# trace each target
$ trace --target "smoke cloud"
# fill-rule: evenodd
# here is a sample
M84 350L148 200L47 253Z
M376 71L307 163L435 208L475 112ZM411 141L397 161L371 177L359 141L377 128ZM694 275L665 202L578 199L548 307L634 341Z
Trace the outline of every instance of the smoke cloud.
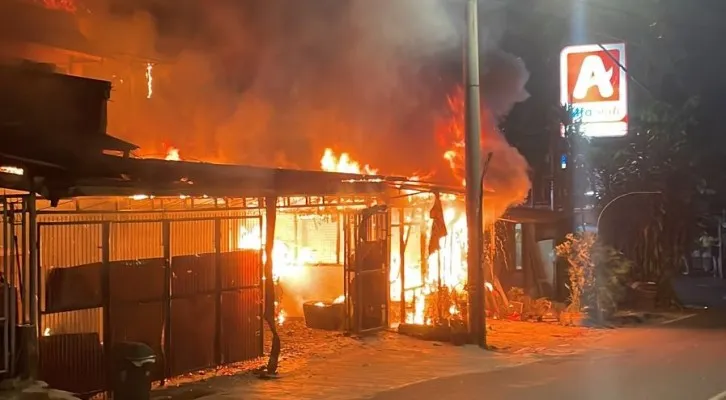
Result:
M530 98L525 86L529 78L529 74L522 60L510 54L499 52L489 53L487 70L481 83L486 89L484 96L485 107L482 113L482 147L484 154L491 152L493 155L484 179L484 202L485 218L493 220L501 216L510 206L522 204L528 196L531 185L528 163L521 153L509 143L498 125L509 113L516 104Z
M287 0L245 1L220 0L205 2L181 0L177 2L127 1L94 5L92 10L76 12L83 33L111 57L101 65L84 67L84 74L114 81L110 118L111 133L140 145L144 156L163 154L165 145L179 147L184 158L252 164L317 168L322 149L330 147L394 172L428 167L415 150L409 157L388 157L391 149L403 146L430 147L433 111L445 94L431 62L459 44L460 33L454 28L459 17L437 0L319 0L302 2ZM153 96L146 100L146 59L153 63Z
M463 3L440 0L208 0L76 0L75 21L101 61L75 63L79 73L113 81L114 87L109 114L109 133L141 145L143 156L163 156L168 146L179 147L183 159L318 169L323 150L328 146L387 173L406 174L437 171L436 179L451 176L442 155L446 148L436 144L434 128L446 110L446 99L460 83L464 16ZM487 189L507 198L505 203L516 204L528 191L527 163L495 127L516 102L526 99L525 85L528 75L521 61L497 49L506 24L502 1L490 0L481 7L481 42L483 54L485 111L484 150L495 152L487 178ZM153 65L151 88L147 87L147 62Z

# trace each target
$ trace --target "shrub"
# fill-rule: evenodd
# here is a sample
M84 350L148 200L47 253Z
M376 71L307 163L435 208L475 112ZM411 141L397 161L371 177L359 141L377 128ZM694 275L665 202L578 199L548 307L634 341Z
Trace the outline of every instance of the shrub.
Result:
M598 243L596 235L588 232L573 234L568 234L565 241L556 248L557 255L567 261L569 282L567 286L570 292L568 311L579 312L587 309L605 311L614 311L625 294L627 277L632 267L632 263L623 256L623 254L611 247Z

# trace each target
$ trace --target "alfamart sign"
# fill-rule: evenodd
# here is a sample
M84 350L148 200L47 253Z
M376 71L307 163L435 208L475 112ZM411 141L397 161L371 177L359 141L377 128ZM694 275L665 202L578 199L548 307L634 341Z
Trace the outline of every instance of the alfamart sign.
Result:
M571 107L573 120L581 123L581 134L590 137L612 137L625 136L628 130L627 87L625 44L587 45L566 47L561 54L560 72L561 76L561 103Z

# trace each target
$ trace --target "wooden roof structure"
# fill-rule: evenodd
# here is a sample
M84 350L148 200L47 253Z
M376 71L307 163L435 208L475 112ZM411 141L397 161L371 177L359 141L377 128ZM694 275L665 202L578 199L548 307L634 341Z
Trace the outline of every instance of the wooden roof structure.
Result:
M9 164L26 170L25 176L0 173L0 186L14 190L35 191L48 199L95 196L132 196L141 194L158 197L171 196L210 197L224 198L251 197L384 195L394 190L404 190L414 192L436 192L464 196L463 189L428 182L414 181L404 177L390 176L377 176L319 171L299 170L154 159L143 159L104 155L97 158L87 158L70 165L55 165L38 161L8 157L0 152L0 164ZM565 214L552 210L527 207L512 207L502 219L518 222L553 222L562 218Z

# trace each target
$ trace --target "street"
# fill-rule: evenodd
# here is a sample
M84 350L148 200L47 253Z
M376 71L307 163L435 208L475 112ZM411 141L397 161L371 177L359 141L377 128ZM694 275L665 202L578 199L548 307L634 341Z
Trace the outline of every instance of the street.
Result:
M619 333L610 337L592 351L578 355L552 359L516 367L431 380L384 392L371 398L375 400L454 399L462 400L483 398L524 400L545 398L562 399L643 400L647 399L670 400L720 400L726 397L726 311L709 311L666 325L621 329Z

